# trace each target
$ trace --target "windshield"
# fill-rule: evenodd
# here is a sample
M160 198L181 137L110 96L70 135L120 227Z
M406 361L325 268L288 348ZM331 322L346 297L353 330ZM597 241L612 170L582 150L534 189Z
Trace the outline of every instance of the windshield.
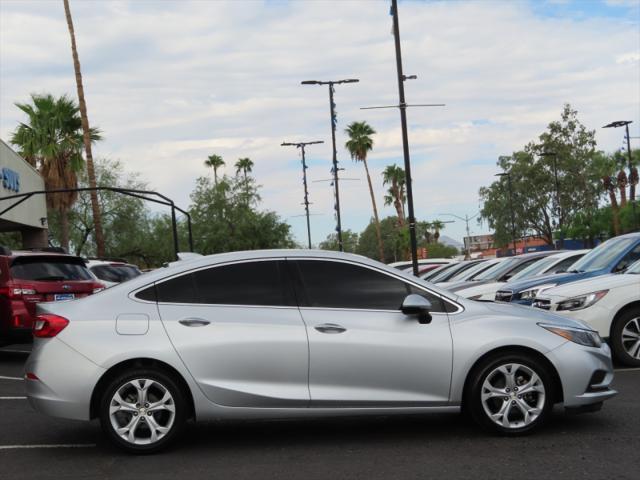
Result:
M480 273L491 268L501 262L494 260L487 260L489 261L484 261L477 264L464 271L457 273L448 280L449 282L456 281L461 281L468 280L473 278Z
M640 274L640 260L638 261L637 261L628 268L626 272L628 274Z
M37 281L62 281L85 280L92 280L92 277L81 258L65 257L41 257L37 256L29 257L17 257L12 264L11 269L11 276L15 279Z
M492 280L499 278L505 273L507 272L518 263L520 262L520 258L516 257L512 257L503 261L483 272L473 278L473 281L477 281Z
M480 262L462 262L454 267L445 271L439 272L429 280L435 283L442 282L446 281L446 280L455 276L459 273L467 270L473 267L477 263L482 263Z
M530 277L542 272L555 263L558 259L551 256L542 259L530 265L521 271L511 277L509 281L513 281Z
M120 283L139 276L141 273L136 267L128 265L100 265L91 267L91 271L100 279L109 282Z
M610 264L637 241L637 238L619 238L609 240L601 244L586 255L572 266L571 272L591 272L614 266Z

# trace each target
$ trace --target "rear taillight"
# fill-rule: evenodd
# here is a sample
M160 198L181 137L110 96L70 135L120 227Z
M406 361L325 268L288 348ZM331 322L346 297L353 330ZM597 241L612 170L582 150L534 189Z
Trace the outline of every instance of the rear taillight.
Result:
M69 320L61 316L49 314L43 314L37 316L33 324L33 335L37 338L51 338L57 335L69 324Z
M0 288L0 295L4 295L12 299L20 299L24 295L34 295L37 293L34 287L30 285L12 285L14 286L4 287Z
M95 294L100 292L106 289L105 285L97 282L93 284L92 290L92 294Z

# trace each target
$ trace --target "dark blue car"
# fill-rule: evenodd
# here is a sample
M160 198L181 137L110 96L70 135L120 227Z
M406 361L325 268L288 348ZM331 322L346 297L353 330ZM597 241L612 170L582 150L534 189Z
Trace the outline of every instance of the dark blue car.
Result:
M635 261L640 259L640 231L612 238L601 244L572 265L569 272L542 276L538 276L511 283L507 283L503 288L496 292L495 301L510 302L526 305L531 305L536 296L542 291L555 286L601 275L623 271Z

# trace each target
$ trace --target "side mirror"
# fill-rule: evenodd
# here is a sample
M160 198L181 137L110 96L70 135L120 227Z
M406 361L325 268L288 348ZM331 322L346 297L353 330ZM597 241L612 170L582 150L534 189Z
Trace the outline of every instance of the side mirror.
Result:
M431 314L429 313L432 308L431 302L423 296L416 294L409 294L404 300L401 307L401 311L406 315L416 315L420 324L427 324L431 322L432 318Z

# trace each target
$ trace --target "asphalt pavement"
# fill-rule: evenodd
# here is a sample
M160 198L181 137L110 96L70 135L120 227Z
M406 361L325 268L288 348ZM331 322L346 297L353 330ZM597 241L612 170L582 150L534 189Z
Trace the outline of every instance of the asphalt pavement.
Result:
M165 452L149 456L134 456L119 451L104 438L98 424L49 418L33 411L24 397L22 370L28 346L0 348L0 479L73 478L112 479L189 479L193 478L258 480L275 478L300 479L452 479L457 478L490 479L638 479L640 473L640 369L617 369L614 385L620 394L606 403L601 412L569 416L559 407L548 424L535 434L519 438L507 438L487 435L457 414L297 421L228 421L189 425L180 443Z

